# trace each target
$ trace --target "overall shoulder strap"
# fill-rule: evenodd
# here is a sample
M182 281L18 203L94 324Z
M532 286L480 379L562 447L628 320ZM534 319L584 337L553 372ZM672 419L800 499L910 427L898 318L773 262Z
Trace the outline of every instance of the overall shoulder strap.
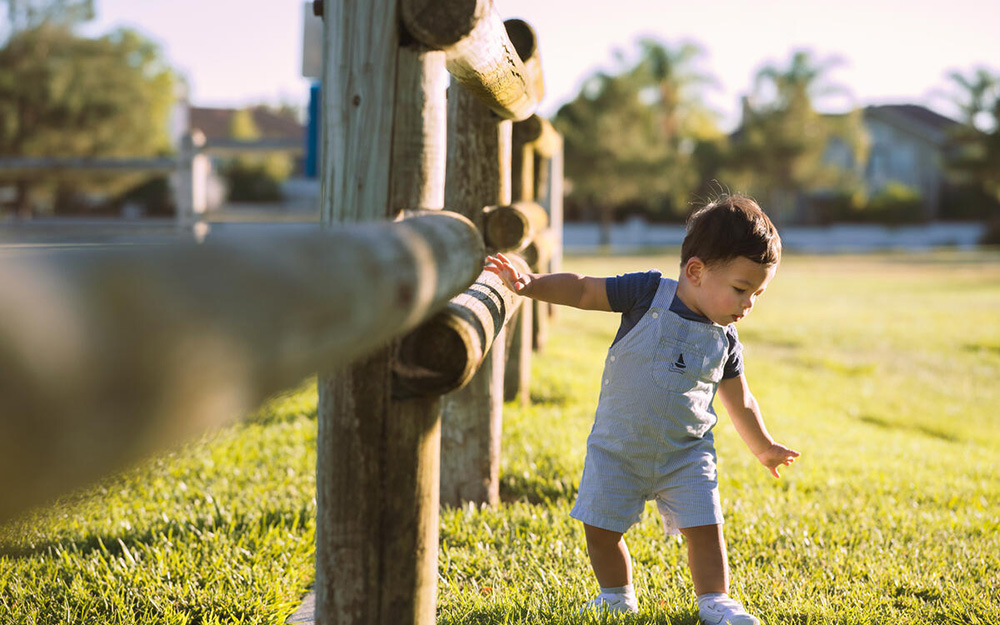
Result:
M653 307L668 309L675 295L677 286L677 281L669 278L661 278L660 283L651 305Z

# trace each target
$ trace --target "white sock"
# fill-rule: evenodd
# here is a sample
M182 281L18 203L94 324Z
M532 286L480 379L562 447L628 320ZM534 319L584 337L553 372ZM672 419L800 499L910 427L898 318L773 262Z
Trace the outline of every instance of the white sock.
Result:
M634 587L631 583L624 586L618 587L601 587L600 590L601 594L608 595L622 595L634 597L635 595Z

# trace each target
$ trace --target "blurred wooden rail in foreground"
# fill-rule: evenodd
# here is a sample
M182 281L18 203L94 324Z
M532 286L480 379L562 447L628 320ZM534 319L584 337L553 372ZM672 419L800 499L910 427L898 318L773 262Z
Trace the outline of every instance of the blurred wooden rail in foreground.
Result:
M5 258L0 267L0 509L0 520L122 467L147 454L188 439L250 411L270 395L320 370L345 365L385 341L409 331L459 293L482 271L482 236L462 216L444 212L393 223L357 225L323 233L210 240L202 246L192 243L143 247L60 251Z

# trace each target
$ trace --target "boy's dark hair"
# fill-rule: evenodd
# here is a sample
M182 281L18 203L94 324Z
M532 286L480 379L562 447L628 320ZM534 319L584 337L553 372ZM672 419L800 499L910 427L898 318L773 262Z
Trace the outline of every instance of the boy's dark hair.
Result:
M775 227L755 200L739 194L721 196L714 201L694 212L687 221L687 232L682 244L681 255L682 267L693 257L698 257L707 265L723 264L735 258L744 257L766 266L778 264L781 256L781 240Z

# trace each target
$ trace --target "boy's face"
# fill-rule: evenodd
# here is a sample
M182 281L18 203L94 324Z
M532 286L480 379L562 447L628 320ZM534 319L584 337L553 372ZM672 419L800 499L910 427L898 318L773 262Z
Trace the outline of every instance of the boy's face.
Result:
M706 266L699 258L690 258L685 268L686 277L693 287L691 293L694 305L693 310L722 326L738 322L751 311L758 298L765 290L777 271L777 265L766 266L744 257L738 257L724 263Z

